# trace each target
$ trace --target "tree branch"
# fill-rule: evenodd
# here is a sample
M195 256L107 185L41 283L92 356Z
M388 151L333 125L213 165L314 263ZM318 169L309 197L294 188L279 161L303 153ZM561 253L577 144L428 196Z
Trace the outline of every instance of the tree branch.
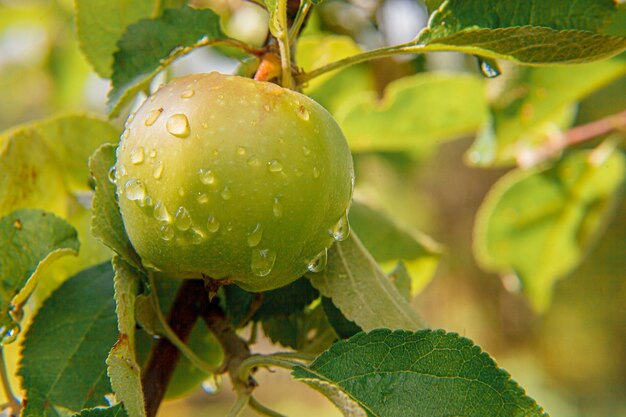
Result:
M159 407L180 357L180 352L167 338L161 338L152 349L142 375L142 383L146 405L147 417L155 417ZM198 318L203 306L208 305L208 296L201 280L184 280L171 307L168 322L171 328L182 341L186 341Z
M525 168L534 166L557 155L566 148L592 140L598 137L612 132L616 130L622 130L626 129L626 110L589 123L577 126L565 132L555 135L548 140L541 147L520 152L517 157L517 162L520 167Z

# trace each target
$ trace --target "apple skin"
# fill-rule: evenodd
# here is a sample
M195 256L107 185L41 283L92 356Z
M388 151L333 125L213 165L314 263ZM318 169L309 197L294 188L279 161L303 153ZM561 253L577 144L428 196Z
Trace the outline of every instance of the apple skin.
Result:
M338 125L325 109L306 96L273 84L236 76L212 73L190 75L172 80L148 98L127 122L117 153L115 176L120 209L127 234L147 267L181 278L198 278L204 275L218 280L229 279L248 291L265 291L283 286L295 280L311 269L323 269L326 251L334 241L345 238L349 230L346 217L350 205L354 183L353 161L347 143Z

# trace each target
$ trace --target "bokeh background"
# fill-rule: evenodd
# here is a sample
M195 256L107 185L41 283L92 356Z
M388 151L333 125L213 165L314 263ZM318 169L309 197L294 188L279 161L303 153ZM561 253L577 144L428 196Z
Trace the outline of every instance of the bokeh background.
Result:
M471 246L475 213L490 187L507 170L473 168L464 163L464 155L474 138L465 136L442 144L423 154L386 153L360 153L356 155L357 194L373 201L399 222L428 234L446 248L435 275L413 303L432 328L441 328L467 336L488 351L554 417L626 416L626 205L622 203L606 232L580 267L555 285L552 300L545 310L538 312L521 292L513 279L483 272L475 262ZM72 0L0 0L0 130L44 117L74 110L104 114L108 81L96 76L80 51L76 38ZM313 14L306 32L330 31L352 37L366 49L411 40L426 23L427 14L421 2L409 0L372 0L328 1ZM363 65L353 75L353 89L365 85L380 95L390 81L419 71L479 72L474 58L444 52L423 57L390 58ZM302 384L292 381L284 371L260 371L258 398L289 416L341 416L328 401ZM263 43L266 31L266 15L258 6L239 0L197 0L196 5L209 5L224 16L224 25L230 34L253 43ZM226 381L220 392L212 395L200 389L189 397L164 403L160 417L224 415L234 397ZM579 124L626 108L626 78L621 78L582 100L575 109ZM240 62L213 50L201 49L178 61L172 69L173 75L194 72L234 72ZM349 94L351 86L340 89L321 89L315 97L332 111L342 93ZM256 349L270 352L272 347L262 339ZM357 76L360 70L374 75L364 81ZM120 127L124 120L113 120Z

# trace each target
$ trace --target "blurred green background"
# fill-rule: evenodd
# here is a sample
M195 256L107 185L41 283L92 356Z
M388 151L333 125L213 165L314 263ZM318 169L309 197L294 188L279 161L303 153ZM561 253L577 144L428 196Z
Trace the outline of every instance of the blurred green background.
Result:
M400 222L419 229L444 245L445 251L435 277L413 303L431 326L457 332L474 340L495 358L554 417L626 416L626 205L623 201L602 239L576 271L555 285L552 302L544 312L537 312L519 291L516 279L482 272L475 262L471 246L475 214L490 187L507 170L471 168L464 163L464 155L474 139L466 136L418 154L388 153L360 153L356 155L357 195L374 202ZM55 114L75 111L104 112L108 82L97 77L83 56L76 41L72 0L0 0L0 130ZM329 1L312 17L308 31L327 30L348 35L369 48L410 39L425 24L426 14L421 4L409 0L363 1ZM312 94L332 111L343 95L363 86L380 94L390 81L423 70L477 73L475 60L456 54L442 54L425 57L381 60L355 69L347 77L345 72L342 89L320 87ZM289 378L284 371L269 372L259 371L259 399L290 416L340 416L339 412L321 396ZM248 2L207 0L194 3L209 4L226 16L225 24L230 32L251 42L263 42L265 14ZM189 397L165 403L159 416L189 416L224 415L234 397L226 384L218 396L199 391ZM621 78L582 100L575 110L577 122L585 122L626 108L626 78ZM199 50L174 65L173 74L217 70L232 73L239 62L213 51ZM263 339L256 348L268 352L272 347ZM364 72L373 74L373 78L359 77Z

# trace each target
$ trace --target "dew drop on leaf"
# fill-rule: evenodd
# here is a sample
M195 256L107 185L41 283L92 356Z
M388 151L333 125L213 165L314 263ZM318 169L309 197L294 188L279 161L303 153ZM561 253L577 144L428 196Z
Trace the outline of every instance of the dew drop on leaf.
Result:
M501 73L501 71L497 64L498 63L494 60L483 58L478 58L478 63L480 71L484 77L489 78L493 78L498 77Z
M276 254L274 250L268 249L257 249L252 252L251 267L253 273L258 276L261 277L267 276L271 271L274 265L276 258Z
M325 269L327 262L327 248L324 248L307 266L308 270L315 273L323 271Z
M108 179L111 183L115 184L116 182L116 173L115 166L113 166L109 169L108 174Z
M213 374L202 382L202 388L205 393L212 395L218 394L221 390L222 386L222 376L218 374Z
M177 137L182 138L188 137L190 133L190 129L189 122L185 114L174 114L168 118L166 124L166 128L169 133Z

